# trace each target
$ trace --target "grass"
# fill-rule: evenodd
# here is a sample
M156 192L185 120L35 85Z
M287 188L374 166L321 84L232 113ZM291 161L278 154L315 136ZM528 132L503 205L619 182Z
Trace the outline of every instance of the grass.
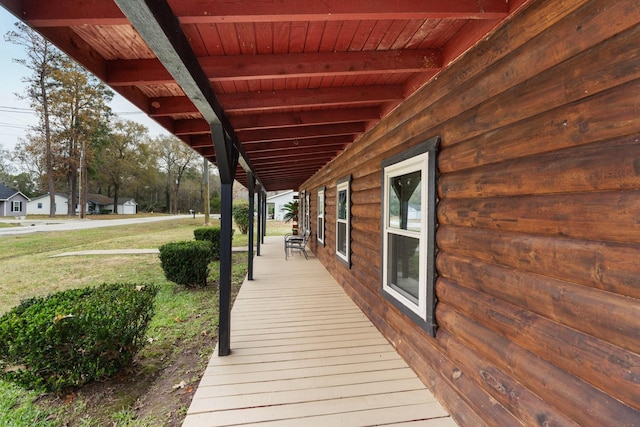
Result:
M193 239L193 229L202 226L200 219L185 218L130 226L122 226L66 232L38 233L0 238L0 275L4 278L0 285L0 315L25 298L66 289L97 285L106 282L156 283L160 289L156 302L156 314L148 330L149 343L139 353L131 370L104 384L91 384L65 395L38 395L0 380L0 426L100 426L104 425L139 427L161 425L179 425L186 411L185 395L174 391L172 386L183 381L191 388L195 387L217 341L218 301L218 286L187 290L164 279L157 255L50 257L63 252L96 249L156 248L165 242ZM234 253L232 280L236 293L246 274L246 252ZM268 235L283 234L290 231L290 226L275 222L268 225ZM218 264L212 262L209 282L218 282ZM234 246L246 246L246 237L235 231Z

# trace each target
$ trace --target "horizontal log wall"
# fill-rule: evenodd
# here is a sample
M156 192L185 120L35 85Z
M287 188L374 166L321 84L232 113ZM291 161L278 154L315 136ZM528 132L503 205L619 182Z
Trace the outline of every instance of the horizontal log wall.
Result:
M326 246L312 242L312 250L463 426L557 425L640 426L640 0L543 0L535 1L410 98L300 188L312 192L311 215L314 228L317 208L316 189L326 185ZM437 309L438 332L432 339L381 296L381 162L437 134L442 138L438 160ZM335 187L338 179L352 174L352 265L351 270L335 257Z

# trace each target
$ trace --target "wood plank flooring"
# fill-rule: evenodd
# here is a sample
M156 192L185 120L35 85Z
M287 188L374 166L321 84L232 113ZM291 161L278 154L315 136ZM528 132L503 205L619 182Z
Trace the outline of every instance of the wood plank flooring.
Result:
M444 427L457 425L385 339L344 292L309 250L309 261L298 252L285 261L282 237L267 237L261 248L261 256L254 259L254 281L245 281L232 309L231 356L217 357L217 348L196 391L183 427L204 427L245 425L268 426L409 426Z

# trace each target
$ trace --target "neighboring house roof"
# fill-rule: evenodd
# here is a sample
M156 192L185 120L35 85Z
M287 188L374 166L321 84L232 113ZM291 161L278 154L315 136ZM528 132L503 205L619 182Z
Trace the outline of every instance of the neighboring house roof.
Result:
M267 197L266 201L271 201L272 199L276 199L281 198L285 196L287 196L294 192L294 190L290 190L282 192L272 195Z
M9 200L17 195L22 195L25 199L29 201L30 199L18 190L12 189L3 185L0 185L0 201L7 201Z
M35 201L40 199L49 198L49 193L47 193L30 199L30 201ZM62 197L66 197L68 196L62 193L55 193L56 196Z
M109 197L104 195L98 194L87 194L87 201L99 205L107 205L113 203L113 197ZM119 205L129 202L132 202L136 204L135 199L130 197L121 197L117 199ZM30 199L32 201L49 197L49 193ZM68 194L62 193L56 193L56 196L62 197L68 200ZM0 200L2 200L1 196Z

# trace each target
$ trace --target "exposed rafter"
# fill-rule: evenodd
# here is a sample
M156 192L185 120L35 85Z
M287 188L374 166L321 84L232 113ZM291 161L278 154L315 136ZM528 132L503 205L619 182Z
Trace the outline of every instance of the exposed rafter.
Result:
M327 76L352 76L381 73L418 73L439 70L442 65L442 53L434 48L425 50L395 51L338 52L267 55L247 55L202 57L198 60L209 80L215 82L245 80L255 80ZM157 59L139 59L137 60L116 60L107 62L107 83L112 86L164 84L173 82L172 76Z
M266 2L258 0L240 0L224 2L173 0L169 2L174 14L184 23L194 24L260 22L305 21L387 20L400 19L502 19L509 13L509 2L502 0L458 0L454 1L428 0L415 1L411 0L382 1L352 0L327 0L320 2L312 2L296 0L283 0L276 2ZM129 21L113 2L106 0L60 2L31 0L22 2L22 8L13 12L39 27L55 27L81 25L126 25Z

